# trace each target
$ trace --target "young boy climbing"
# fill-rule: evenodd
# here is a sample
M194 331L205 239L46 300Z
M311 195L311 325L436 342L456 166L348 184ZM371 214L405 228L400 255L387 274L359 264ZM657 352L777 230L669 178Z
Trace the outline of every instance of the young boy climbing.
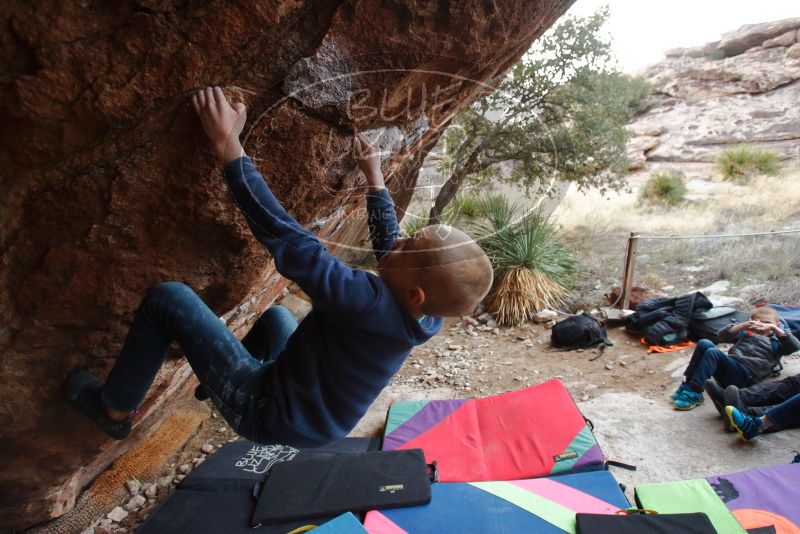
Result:
M719 332L718 337L722 343L734 342L727 354L718 348L710 341L705 339L698 342L684 375L685 379L672 396L673 407L678 410L690 410L704 402L703 390L706 381L713 377L723 387L730 385L745 387L761 381L771 375L780 365L781 357L800 350L800 342L792 335L776 310L766 306L753 310L750 321L728 327Z
M68 379L68 394L73 405L114 439L123 439L131 432L131 414L141 403L163 361L171 340L178 343L199 380L228 423L239 434L256 442L314 446L342 438L352 429L414 348L439 332L444 317L470 313L487 293L493 280L490 262L480 247L463 232L444 225L429 226L407 238L401 238L391 198L385 187L380 165L380 150L360 134L354 138L355 153L368 185L367 202L368 222L379 275L350 268L331 255L312 233L300 226L281 206L250 159L244 153L239 138L247 116L244 104L230 104L218 87L209 87L192 96L192 103L215 152L224 165L223 178L255 237L271 252L278 272L298 285L312 299L313 311L298 325L288 311L278 305L268 309L241 343L189 287L177 282L158 283L143 299L117 360L104 384L86 369L73 372Z

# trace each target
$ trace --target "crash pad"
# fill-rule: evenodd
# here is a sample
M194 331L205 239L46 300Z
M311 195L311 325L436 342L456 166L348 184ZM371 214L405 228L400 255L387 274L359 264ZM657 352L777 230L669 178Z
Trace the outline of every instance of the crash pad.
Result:
M437 461L441 482L470 482L492 480L512 480L564 473L604 469L604 456L590 428L565 387L559 380L551 380L525 389L482 398L473 399L396 402L389 408L382 448L386 450L422 448L428 462Z
M138 534L171 534L178 532L197 534L250 534L254 532L250 522L256 501L254 494L256 486L276 463L305 459L330 457L334 455L359 453L377 449L378 440L365 438L346 438L318 448L297 448L279 444L259 444L245 440L226 444L193 470L170 496L161 504L141 527ZM309 524L319 525L335 517L310 520L302 520L276 525L263 525L257 529L259 534L282 534Z
M778 534L800 534L800 464L786 464L775 466L748 470L730 474L709 477L706 479L722 501L745 528L755 528L772 525Z
M706 514L718 532L728 534L746 533L746 531L739 523L724 504L707 481L702 479L636 485L635 492L636 501L640 508L655 511L662 514L692 513L697 512Z
M351 513L347 512L324 524L317 528L313 529L313 534L362 534L367 532L355 516Z
M796 336L800 336L800 306L788 306L776 304L767 304L767 306L771 307L778 311L781 316L781 318L789 327L792 333Z
M576 525L575 514L579 512L588 513L613 513L620 509L627 508L629 504L612 474L604 470L559 476L511 481L490 481L467 483L437 483L432 485L432 499L429 505L368 512L363 525L370 534L412 534L436 532L475 532L499 534L516 534L521 532L554 533L575 532Z

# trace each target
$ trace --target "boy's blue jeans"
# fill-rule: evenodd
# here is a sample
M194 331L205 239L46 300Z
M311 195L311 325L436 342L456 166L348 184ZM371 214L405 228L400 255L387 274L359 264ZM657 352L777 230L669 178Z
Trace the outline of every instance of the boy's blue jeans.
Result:
M775 426L777 430L787 429L800 427L800 394L796 394L787 400L767 410L766 415Z
M222 415L235 430L244 436L252 433L239 427L243 417L263 396L264 374L283 350L287 341L298 325L293 315L281 306L270 307L259 319L241 343L206 304L185 284L174 282L160 283L150 290L140 305L116 363L109 375L101 393L103 401L111 408L123 411L133 411L141 404L165 358L168 347L173 340L180 346L193 370Z
M697 391L702 391L705 381L713 376L722 387L733 385L744 387L751 385L755 382L750 371L741 364L716 347L711 341L704 339L698 342L688 366L684 374L687 384Z

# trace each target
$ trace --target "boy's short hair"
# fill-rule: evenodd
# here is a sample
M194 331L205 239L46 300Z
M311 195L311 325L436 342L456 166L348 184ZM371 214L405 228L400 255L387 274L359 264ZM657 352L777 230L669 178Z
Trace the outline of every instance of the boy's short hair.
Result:
M493 273L490 261L479 247L475 245L480 254L470 258L439 266L424 268L420 269L418 281L426 293L427 299L423 306L423 310L427 315L442 316L456 316L472 313L490 290L493 280Z
M777 310L768 306L763 306L754 309L751 314L751 319L755 320L759 319L764 320L778 324L780 321L780 315Z

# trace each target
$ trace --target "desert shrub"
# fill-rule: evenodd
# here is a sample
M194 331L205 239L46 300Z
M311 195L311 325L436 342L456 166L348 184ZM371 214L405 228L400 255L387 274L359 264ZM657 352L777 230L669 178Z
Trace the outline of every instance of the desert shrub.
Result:
M424 212L418 212L407 211L402 219L400 224L402 233L407 236L411 236L423 228L428 225L428 214Z
M453 201L448 207L451 212L445 219L454 220L459 217L469 219L475 219L482 215L481 207L482 205L478 195L466 193L458 193Z
M473 234L480 236L478 242L484 249L492 262L495 273L495 283L485 302L487 311L496 315L498 323L508 325L519 325L530 319L536 312L546 308L563 308L568 294L567 288L572 284L579 267L569 248L560 242L556 223L536 212L522 213L517 205L498 195L481 198L484 219L473 225Z
M466 224L470 221L478 218L482 215L480 199L476 194L459 193L449 205L445 208L440 220L441 224L458 225ZM429 224L429 214L422 212L418 213L414 212L407 212L402 220L401 229L405 235L412 235Z
M685 183L685 176L682 172L672 169L664 169L652 173L641 192L641 197L646 200L656 202L661 202L671 205L675 205L683 201L687 190Z
M771 150L751 147L746 145L742 145L722 151L717 157L715 161L719 172L728 180L743 182L754 175L777 175L780 169L780 164L777 154Z

